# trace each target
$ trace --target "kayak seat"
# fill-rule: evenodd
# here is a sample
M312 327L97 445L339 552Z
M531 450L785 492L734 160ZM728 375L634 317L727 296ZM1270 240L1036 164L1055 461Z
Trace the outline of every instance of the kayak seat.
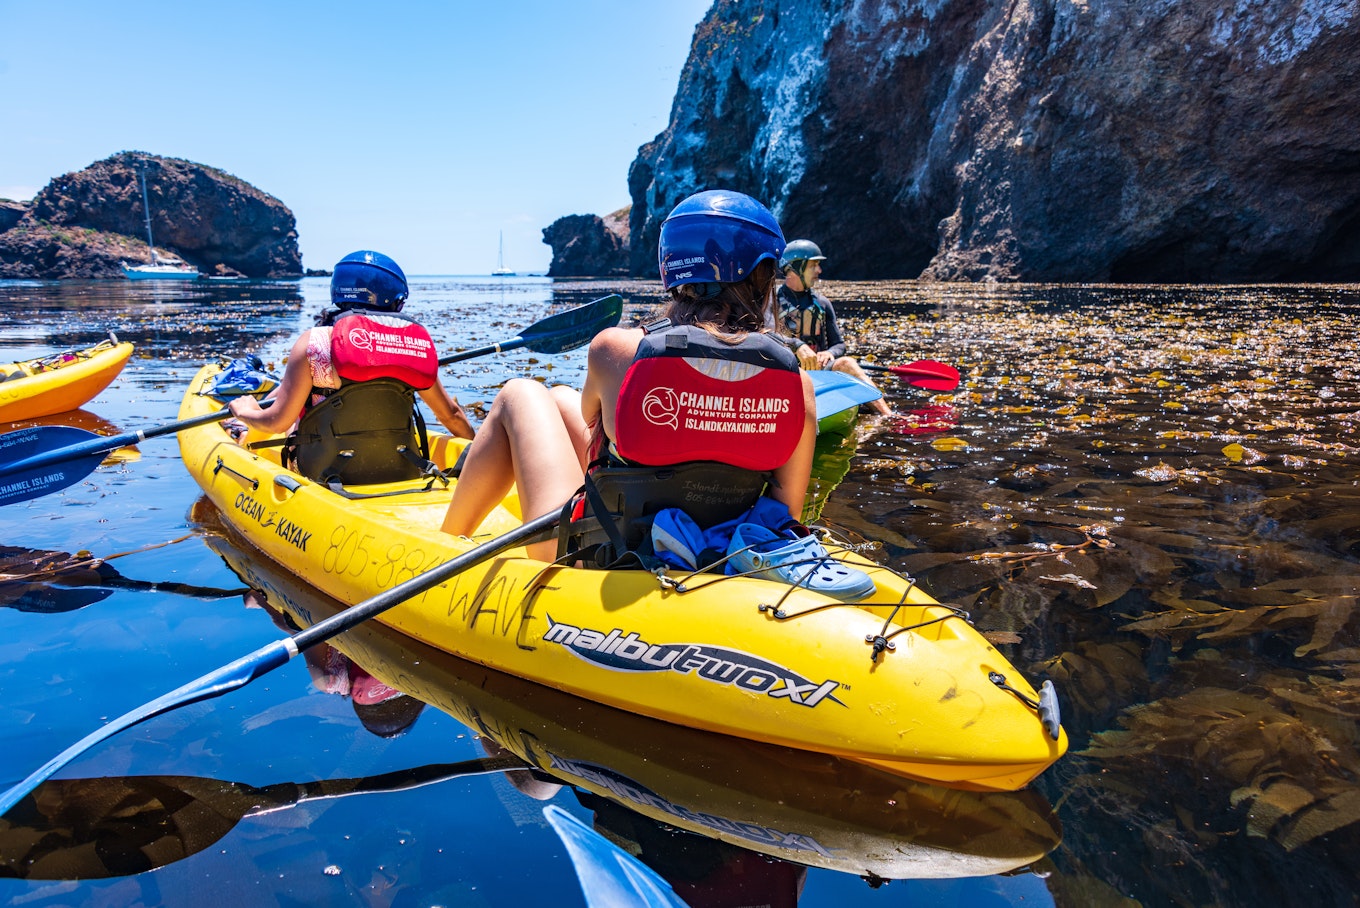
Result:
M654 514L666 508L680 508L703 529L736 518L750 509L763 494L773 474L710 461L696 461L666 466L601 466L588 473L582 490L566 504L558 536L558 559L573 557L588 567L612 567L631 554L649 568L654 561L650 539Z
M424 423L414 401L414 389L399 380L386 378L346 384L307 411L284 447L285 462L295 462L297 471L308 478L325 484L370 484L410 480L426 475L428 444Z

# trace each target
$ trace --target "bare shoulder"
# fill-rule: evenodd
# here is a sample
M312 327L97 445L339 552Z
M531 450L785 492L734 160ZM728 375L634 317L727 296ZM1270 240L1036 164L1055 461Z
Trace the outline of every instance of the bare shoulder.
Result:
M640 328L628 328L612 327L600 332L592 341L590 347L590 358L592 362L615 361L622 358L630 360L635 354L644 333Z

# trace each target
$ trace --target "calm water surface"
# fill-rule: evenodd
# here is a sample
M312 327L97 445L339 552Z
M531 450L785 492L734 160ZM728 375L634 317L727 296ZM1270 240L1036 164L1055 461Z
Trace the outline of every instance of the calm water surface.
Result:
M163 716L95 748L0 822L0 902L16 905L246 904L486 905L583 904L570 862L540 810L551 799L648 860L695 904L1074 905L1355 904L1360 823L1359 499L1359 287L1071 287L828 283L857 352L884 365L929 357L958 365L965 379L957 393L933 395L890 380L882 385L898 416L861 425L853 442L819 456L825 520L878 545L878 558L917 577L938 598L962 605L1019 667L1058 686L1073 750L1023 794L982 796L920 786L832 761L702 735L615 713L421 650L373 627L346 638L345 653L324 646L236 693ZM103 722L282 635L282 607L317 616L331 606L233 546L180 463L172 439L154 439L62 493L0 510L0 784L10 784ZM253 351L275 363L326 300L325 280L272 284L213 282L170 290L123 283L0 283L0 362L93 343L111 329L138 347L122 377L82 411L47 420L112 434L173 421L184 385L204 359ZM657 285L429 277L414 281L412 306L444 351L492 342L555 310L619 290L639 316L657 302ZM512 375L580 385L581 352L548 358L518 352L445 369L444 382L476 415ZM506 771L506 738L561 762L559 780ZM376 703L374 674L417 694Z

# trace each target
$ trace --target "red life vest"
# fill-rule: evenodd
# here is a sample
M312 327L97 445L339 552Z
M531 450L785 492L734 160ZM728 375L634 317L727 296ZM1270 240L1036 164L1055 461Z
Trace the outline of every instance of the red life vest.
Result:
M432 387L438 377L438 358L428 331L421 325L401 315L359 310L350 310L337 317L333 326L331 346L332 361L337 374L345 381L361 382L381 378L394 378L419 391Z
M803 385L795 355L770 335L754 333L735 344L727 344L696 326L679 326L645 336L623 381L616 408L614 448L621 457L638 464L663 466L692 461L714 461L756 471L774 470L788 461L801 439L805 421Z

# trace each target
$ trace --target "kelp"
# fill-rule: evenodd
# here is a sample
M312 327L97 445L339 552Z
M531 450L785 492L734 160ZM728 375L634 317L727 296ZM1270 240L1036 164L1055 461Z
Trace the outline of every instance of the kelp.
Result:
M1316 728L1259 697L1220 688L1202 688L1187 694L1128 709L1120 719L1121 729L1096 734L1085 754L1098 760L1126 762L1180 760L1214 768L1202 781L1204 788L1220 795L1236 810L1245 834L1271 839L1291 851L1315 838L1360 821L1360 792L1354 781L1360 768L1355 752L1340 746Z
M1038 783L1054 786L1067 776L1068 805L1108 811L1110 823L1083 848L1082 814L1065 814L1072 862L1122 877L1153 901L1196 904L1288 899L1298 877L1353 893L1353 869L1326 863L1334 843L1360 844L1360 500L1360 344L1360 288L1264 288L975 286L830 284L855 354L884 363L925 356L955 364L964 376L958 392L929 399L952 410L952 425L932 436L881 432L867 439L832 503L837 512L866 512L865 537L897 539L881 555L941 599L960 604L999 647L1057 685L1075 752ZM898 410L918 409L924 401L913 388L884 381L886 400ZM1304 853L1321 862L1296 870L1283 856Z

